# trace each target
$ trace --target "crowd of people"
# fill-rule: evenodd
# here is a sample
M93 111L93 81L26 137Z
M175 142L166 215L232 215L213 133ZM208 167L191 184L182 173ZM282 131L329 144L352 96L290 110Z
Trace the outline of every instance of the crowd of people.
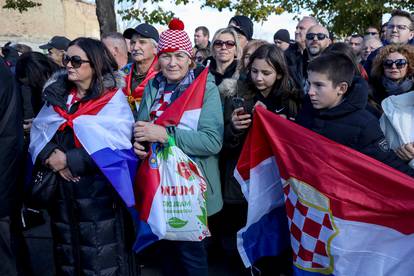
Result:
M404 101L410 93L414 93L414 15L402 10L394 10L390 20L381 26L368 26L363 34L353 33L340 42L313 17L305 16L297 23L294 40L290 39L289 32L283 29L276 31L272 43L254 38L253 22L242 14L231 18L227 26L216 31L211 40L209 31L205 26L196 27L193 45L182 21L173 18L166 30L160 34L152 24L144 23L120 33L105 33L100 40L82 37L72 40L57 35L39 48L48 51L47 56L22 44L5 44L0 51L0 244L0 275L31 275L30 267L25 264L22 231L29 227L22 216L27 210L46 209L50 217L53 241L54 269L55 275L139 275L142 262L148 252L134 253L132 248L137 228L125 204L84 143L94 145L97 132L79 138L73 122L79 115L95 115L110 102L130 123L130 131L124 131L122 124L112 124L107 131L118 139L130 141L136 157L141 160L148 157L148 143L166 143L172 137L179 148L196 162L207 183L207 213L211 237L201 241L178 241L162 240L152 245L160 258L160 266L164 275L208 275L209 263L216 253L222 257L230 275L249 275L255 271L244 268L237 251L236 233L246 224L247 202L233 174L257 107L262 107L282 117L378 160L410 176L414 176L414 138L410 126L398 128L395 134L383 121L392 122L397 118L414 118L413 103ZM207 66L209 71L200 112L186 124L160 125L157 120L191 86ZM291 275L292 259L288 251L280 256L261 260L255 265L263 275ZM46 183L46 187L34 194L33 189ZM120 92L125 105L114 100ZM32 160L33 166L25 166L26 159ZM389 105L400 100L404 105ZM60 117L68 121L59 125ZM115 178L122 172L114 171ZM111 120L105 116L99 120Z

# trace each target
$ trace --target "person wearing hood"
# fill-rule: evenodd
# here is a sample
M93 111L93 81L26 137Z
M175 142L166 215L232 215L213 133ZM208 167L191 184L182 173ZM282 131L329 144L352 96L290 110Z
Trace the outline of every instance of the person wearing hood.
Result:
M233 28L237 33L241 48L243 49L250 40L252 39L253 35L253 23L249 17L242 15L236 15L230 19L228 26L229 27Z
M122 91L122 77L117 74L117 63L102 42L94 39L80 37L71 42L63 59L66 70L53 75L45 85L42 96L46 103L33 122L31 133L30 153L35 156L34 172L48 172L54 175L47 184L50 192L41 198L32 196L31 202L47 209L51 219L51 227L54 246L55 267L56 275L109 275L129 276L137 273L131 248L134 235L132 224L129 220L125 205L109 180L98 166L97 158L91 158L90 145L96 146L109 140L111 134L117 136L117 141L132 141L132 132L125 131L129 123L126 119L129 115L131 131L133 126L133 116ZM124 128L115 122L106 132L102 129L115 119L110 116L99 115L104 109L107 115L110 107L125 115L121 118L126 122ZM83 141L78 136L81 132L74 129L75 119L81 119L88 128L83 130ZM54 133L46 132L51 128L55 128L61 117L65 119ZM115 177L120 177L121 170L114 170ZM49 117L49 128L44 128ZM95 137L99 135L105 137L100 140ZM85 150L89 144L89 151ZM34 187L38 183L34 180Z
M303 107L296 119L297 123L326 137L338 143L342 144L380 161L398 170L411 176L414 176L414 171L390 149L381 129L377 118L365 109L367 104L368 96L368 87L365 81L359 77L355 77L355 65L346 55L339 53L327 52L316 58L310 62L308 67L309 91Z
M392 95L399 95L414 90L414 45L389 45L384 47L380 50L373 63L370 82L372 86L374 99L379 105L386 98Z

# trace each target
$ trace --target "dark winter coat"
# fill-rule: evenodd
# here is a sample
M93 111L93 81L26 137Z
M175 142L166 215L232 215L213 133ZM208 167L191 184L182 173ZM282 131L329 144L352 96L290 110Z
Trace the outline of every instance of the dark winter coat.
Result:
M298 91L303 95L305 94L304 89L307 78L307 68L309 61L309 57L306 49L302 52L297 43L290 45L288 49L284 52L290 76L293 81L296 88L300 90Z
M20 104L19 96L15 88L11 71L2 58L0 58L0 218L10 216L12 211L16 205L16 201L17 197L16 190L18 171L20 164L19 164L23 146L23 134L21 112L19 108Z
M56 275L134 275L136 267L133 261L132 246L132 240L134 233L122 202L109 182L102 173L84 148L77 148L75 144L73 130L67 126L63 131L58 131L52 139L39 154L37 161L43 164L55 148L65 152L67 157L67 165L74 176L80 176L80 182L70 182L63 179L57 173L57 189L48 208L51 218L52 234L54 242L56 271ZM64 107L68 96L69 83L66 75L59 74L51 78L56 80L50 84L46 84L43 95L44 99L47 103ZM115 82L111 78L104 82L105 89L109 89L115 86ZM84 102L100 96L92 93L80 100ZM78 102L70 108L69 113L73 113L80 107Z
M303 107L296 118L296 122L303 126L316 132L332 140L349 147L374 158L409 175L414 176L414 170L409 167L405 162L398 158L394 152L390 150L380 126L377 118L365 109L367 105L368 93L368 85L360 76L354 79L353 85L348 90L342 102L338 105L330 109L316 110L312 106L308 96Z
M282 98L281 96L272 94L265 98L253 88L248 86L245 81L225 80L221 85L222 92L224 97L224 139L223 148L220 154L220 158L223 198L226 203L234 204L241 203L245 201L241 191L240 186L234 177L233 174L243 146L248 130L240 131L235 129L231 121L231 116L234 109L233 102L233 98L237 96L245 99L244 102L247 110L251 111L257 101L263 102L269 110L277 114L284 115L289 118L294 118L297 111L295 104L287 98Z

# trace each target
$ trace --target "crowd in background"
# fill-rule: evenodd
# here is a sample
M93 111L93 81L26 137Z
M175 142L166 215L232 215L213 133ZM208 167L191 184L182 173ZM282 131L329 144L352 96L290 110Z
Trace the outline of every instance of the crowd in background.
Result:
M252 122L254 109L260 106L286 119L299 124L337 142L370 156L410 176L414 176L410 161L414 158L414 139L396 143L395 133L388 132L381 120L393 121L394 117L404 112L411 118L414 112L397 105L389 106L389 101L414 92L414 15L406 11L394 10L389 21L380 26L367 26L365 32L352 34L340 41L313 17L305 16L297 23L294 41L287 30L281 29L276 31L272 42L255 39L252 20L242 15L235 16L212 36L204 25L195 29L193 44L180 20L174 19L161 35L154 26L144 23L120 33L105 33L101 39L77 38L72 41L62 36L55 36L40 48L47 52L47 56L20 43L8 43L0 49L0 256L1 262L0 275L32 275L22 231L28 227L22 224L21 214L46 208L51 221L54 260L52 269L56 275L139 275L140 265L149 253L160 257L160 266L164 275L208 275L209 263L218 256L223 259L229 275L250 275L251 270L244 268L237 251L236 233L246 224L247 203L233 173ZM124 204L92 157L79 142L70 123L59 127L47 141L37 140L33 143L30 133L42 127L33 120L48 106L53 106L65 119L119 90L123 92L129 108L125 111L134 121L129 139L138 158L145 159L148 154L148 143L165 143L173 136L178 147L195 160L207 182L207 211L212 237L200 242L162 240L138 255L131 250L136 230ZM209 71L201 110L195 124L184 127L177 125L164 126L155 123L174 101L179 99L207 66ZM291 275L292 256L288 251L280 256L265 258L255 265L263 275ZM49 171L54 180L54 191L44 200L34 197L30 187L38 171ZM36 148L35 143L44 143L36 154L33 173L28 171L25 160L32 157L29 148ZM114 134L122 132L115 124L110 131ZM404 133L412 129L403 127L399 130Z

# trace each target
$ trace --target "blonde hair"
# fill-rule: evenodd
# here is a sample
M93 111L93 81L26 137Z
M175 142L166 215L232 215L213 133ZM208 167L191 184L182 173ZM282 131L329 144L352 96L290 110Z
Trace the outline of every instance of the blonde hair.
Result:
M233 37L235 41L236 45L235 44L236 49L236 53L235 60L240 60L242 56L242 49L239 41L238 36L236 32L233 28L227 28L224 28L217 30L213 37L211 45L211 53L214 58L216 58L215 55L214 43L220 35L225 34L231 34Z

